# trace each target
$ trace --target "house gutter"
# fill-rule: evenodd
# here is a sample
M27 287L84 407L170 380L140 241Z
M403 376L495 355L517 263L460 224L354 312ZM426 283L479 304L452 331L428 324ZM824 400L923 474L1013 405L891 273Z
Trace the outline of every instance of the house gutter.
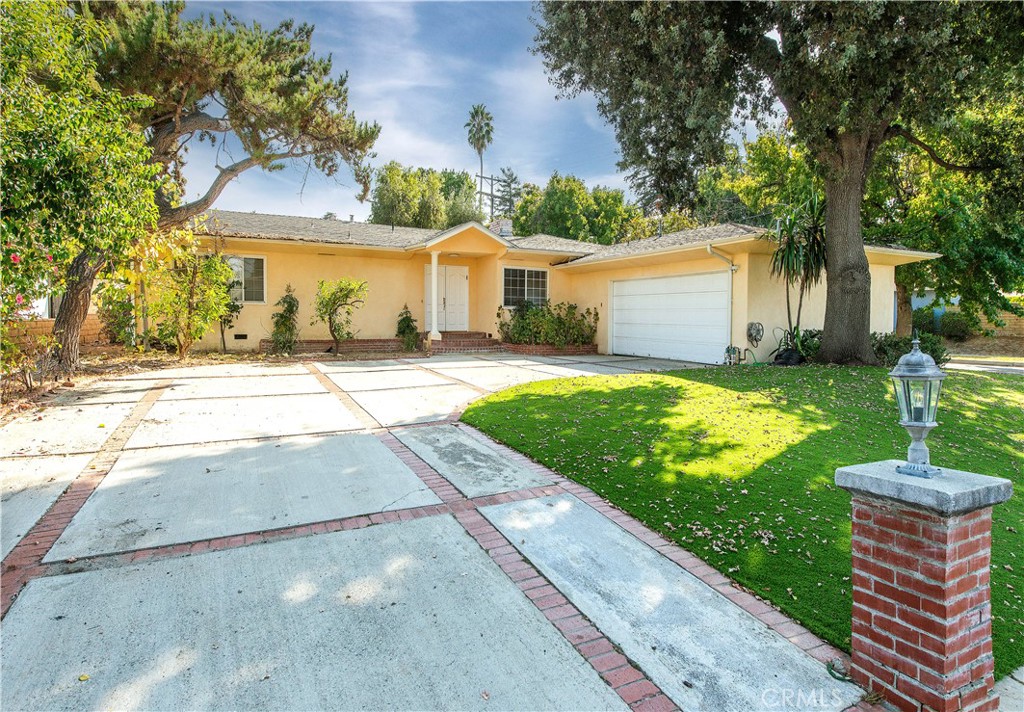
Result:
M727 322L728 326L728 347L733 347L733 285L735 272L739 269L729 257L719 252L715 251L712 244L706 244L706 250L709 255L718 259L729 265L729 270L730 276L729 280ZM727 358L723 357L723 362L727 362ZM726 356L730 350L727 347Z

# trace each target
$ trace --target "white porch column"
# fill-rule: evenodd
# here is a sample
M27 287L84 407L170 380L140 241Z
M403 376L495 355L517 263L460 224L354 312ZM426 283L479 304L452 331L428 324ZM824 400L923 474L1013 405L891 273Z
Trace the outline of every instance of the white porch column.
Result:
M431 341L437 340L440 341L442 337L440 332L437 327L438 319L438 262L439 252L431 251L431 303L430 326L430 332L429 337Z

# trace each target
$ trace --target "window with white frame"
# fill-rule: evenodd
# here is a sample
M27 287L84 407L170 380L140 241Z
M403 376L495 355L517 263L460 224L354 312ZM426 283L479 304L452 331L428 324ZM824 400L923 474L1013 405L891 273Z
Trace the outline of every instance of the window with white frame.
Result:
M504 268L504 296L503 303L505 307L514 307L527 301L539 306L548 300L548 274L546 270L518 268Z
M232 300L242 303L265 303L265 259L261 257L237 256L229 256L227 260L234 273L234 285L231 291Z

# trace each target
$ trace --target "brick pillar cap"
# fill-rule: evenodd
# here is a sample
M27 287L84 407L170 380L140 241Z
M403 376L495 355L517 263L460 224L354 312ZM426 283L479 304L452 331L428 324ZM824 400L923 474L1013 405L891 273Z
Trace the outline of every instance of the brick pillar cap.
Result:
M835 476L836 484L856 495L873 496L948 516L964 514L1001 503L1009 499L1013 490L1011 480L944 468L932 478L928 479L897 473L895 468L904 462L897 460L882 461L837 468Z

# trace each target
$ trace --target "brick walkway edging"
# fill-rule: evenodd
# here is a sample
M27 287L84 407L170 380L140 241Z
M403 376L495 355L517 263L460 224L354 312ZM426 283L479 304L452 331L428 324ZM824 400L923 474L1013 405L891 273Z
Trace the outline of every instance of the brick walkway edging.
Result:
M454 425L515 463L553 481L559 490L572 494L671 561L699 579L820 663L825 664L838 660L847 671L850 667L850 656L824 641L782 612L743 589L695 555L650 529L641 522L613 505L586 487L559 474L502 443L495 441L474 426L455 421ZM843 712L886 712L884 708L862 701ZM461 416L461 410L449 416L449 423ZM511 498L503 501L516 501Z
M564 493L573 495L670 560L698 578L822 664L839 658L848 667L850 658L774 608L733 584L730 580L686 550L669 541L585 487L554 472L458 420L462 407L435 424L450 423L499 452L502 456L553 481L553 485L469 499L365 411L317 367L306 367L334 395L442 500L442 504L365 515L132 551L43 564L42 559L116 462L125 443L172 380L160 381L142 398L78 476L2 562L3 579L0 588L0 618L5 616L23 585L34 578L119 565L156 558L164 558L232 548L286 538L314 535L451 513L484 550L632 709L648 712L677 709L676 705L636 666L517 551L476 509L480 507ZM849 709L872 710L879 709L862 702Z
M128 415L106 440L82 471L66 488L46 512L0 563L0 618L5 616L23 586L30 580L44 574L42 559L58 539L74 517L117 462L123 447L156 401L173 381L164 379L155 383L136 404Z

